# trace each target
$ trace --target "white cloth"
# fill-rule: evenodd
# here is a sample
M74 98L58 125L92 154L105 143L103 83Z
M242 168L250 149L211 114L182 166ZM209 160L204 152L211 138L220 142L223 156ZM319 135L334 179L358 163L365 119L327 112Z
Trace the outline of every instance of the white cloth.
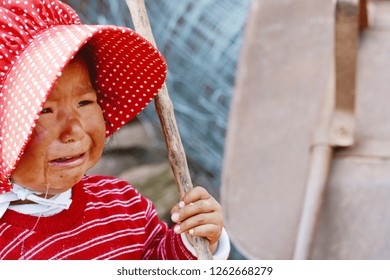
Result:
M61 211L65 209L68 209L72 201L71 198L71 189L65 192L54 196L48 199L37 196L44 193L32 191L26 188L20 186L12 182L12 188L11 192L5 193L0 195L0 218L4 215L5 211L9 208L22 213L27 214L38 216L42 215L47 216L52 215ZM10 205L10 203L18 200L28 200L36 203L34 204Z
M213 260L227 260L229 256L231 247L230 244L230 240L227 232L224 227L223 229L222 227L222 233L220 238L218 242L218 246L216 250L213 255ZM187 238L187 237L185 233L181 233L181 237L183 241L184 244L191 253L196 257L196 253L195 249L191 244Z

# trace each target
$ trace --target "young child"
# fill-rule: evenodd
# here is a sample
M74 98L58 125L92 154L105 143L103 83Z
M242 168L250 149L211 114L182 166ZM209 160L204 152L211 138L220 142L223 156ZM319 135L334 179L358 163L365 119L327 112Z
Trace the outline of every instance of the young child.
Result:
M223 228L223 220L220 205L203 187L196 187L186 194L179 203L172 208L172 220L177 224L170 230L165 222L159 221L153 205L149 200L143 197L128 183L112 177L85 174L100 160L106 138L134 117L151 101L163 84L166 74L166 64L162 56L153 46L132 30L120 27L82 25L76 13L68 6L56 0L31 0L25 1L9 0L0 4L0 220L0 259L196 259L195 253L186 235L207 237L214 258L227 258L229 251L229 240Z

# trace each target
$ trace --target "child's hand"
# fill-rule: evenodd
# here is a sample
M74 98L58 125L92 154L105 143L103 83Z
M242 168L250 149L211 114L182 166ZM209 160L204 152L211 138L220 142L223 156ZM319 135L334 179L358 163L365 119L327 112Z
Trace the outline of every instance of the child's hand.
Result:
M180 234L180 233L185 232L188 234L195 236L204 237L208 239L211 252L213 253L217 247L218 241L222 232L223 222L223 217L221 207L219 203L202 187L195 187L187 192L180 202L173 207L171 211L172 215L171 217L173 222L177 223L174 229L176 233Z

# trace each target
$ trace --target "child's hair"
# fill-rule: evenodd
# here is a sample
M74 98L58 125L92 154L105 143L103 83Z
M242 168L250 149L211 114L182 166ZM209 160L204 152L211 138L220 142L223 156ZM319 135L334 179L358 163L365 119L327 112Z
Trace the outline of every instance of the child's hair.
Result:
M95 90L97 90L96 85L96 79L97 75L96 68L96 64L94 60L94 51L92 46L87 42L76 54L73 59L75 59L79 57L86 63L91 80L93 87L94 85Z

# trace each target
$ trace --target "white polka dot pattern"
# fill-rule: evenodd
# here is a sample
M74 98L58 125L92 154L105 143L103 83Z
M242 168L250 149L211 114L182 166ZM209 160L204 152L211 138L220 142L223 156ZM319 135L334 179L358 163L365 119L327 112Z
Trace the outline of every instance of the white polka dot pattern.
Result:
M7 0L0 2L0 123L0 194L10 190L9 179L19 160L29 140L40 112L55 81L61 75L61 71L83 45L88 42L93 48L96 71L96 84L100 97L99 102L107 123L107 136L114 132L138 114L156 95L164 82L166 75L166 64L160 53L149 43L139 35L130 29L112 26L93 26L81 25L78 17L74 11L59 1L32 0L28 1Z

